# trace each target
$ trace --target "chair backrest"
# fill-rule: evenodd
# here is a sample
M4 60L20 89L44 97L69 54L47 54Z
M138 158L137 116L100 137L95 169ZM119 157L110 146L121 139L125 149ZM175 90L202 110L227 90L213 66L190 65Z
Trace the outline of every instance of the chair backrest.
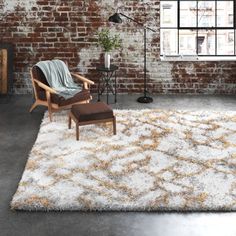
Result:
M33 77L46 85L49 86L49 85L44 74L38 66L33 66L32 69L32 73Z
M32 81L33 85L36 98L40 98L41 96L45 96L45 90L41 88L36 84L38 83L35 83L33 79L36 79L41 82L48 86L49 86L49 85L46 79L44 74L39 67L35 65L36 66L33 66L31 70L32 76Z

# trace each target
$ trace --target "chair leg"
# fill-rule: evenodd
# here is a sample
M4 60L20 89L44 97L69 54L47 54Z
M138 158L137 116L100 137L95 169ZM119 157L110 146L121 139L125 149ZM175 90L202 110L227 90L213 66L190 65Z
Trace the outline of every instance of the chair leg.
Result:
M35 101L34 103L31 107L29 112L31 113L38 105L37 101L36 103Z
M52 121L52 111L51 107L48 107L49 119L51 123Z
M71 129L71 117L69 113L68 120L68 128Z
M79 138L79 126L76 122L76 139L78 142Z
M48 106L48 110L50 122L52 122L52 112L51 101L51 97L50 92L46 91L46 94Z
M116 117L114 115L113 120L113 134L116 135Z

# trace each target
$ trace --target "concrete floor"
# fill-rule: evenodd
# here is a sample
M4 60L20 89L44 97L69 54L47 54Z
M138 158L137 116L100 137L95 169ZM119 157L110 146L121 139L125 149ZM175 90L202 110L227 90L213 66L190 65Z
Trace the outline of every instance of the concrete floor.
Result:
M44 110L43 108L38 108L30 115L28 110L32 102L32 96L14 96L7 102L0 98L0 236L14 236L21 235L25 236L54 235L60 236L61 235L72 236L77 235L116 236L120 235L131 236L150 236L154 235L169 236L236 236L236 213L191 213L187 214L167 213L155 213L115 212L90 212L86 213L80 212L14 212L9 209L9 204L23 172L25 164L27 160L27 156L33 145L36 138ZM117 104L112 106L118 108L133 109L150 108L152 107L166 109L189 109L193 110L197 109L216 110L236 110L236 97L228 96L155 96L153 104L138 104L136 101L137 96L119 95Z

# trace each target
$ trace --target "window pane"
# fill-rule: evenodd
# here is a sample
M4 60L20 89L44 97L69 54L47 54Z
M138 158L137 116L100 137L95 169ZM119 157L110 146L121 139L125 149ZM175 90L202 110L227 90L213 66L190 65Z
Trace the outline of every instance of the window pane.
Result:
M233 1L217 1L217 26L222 27L233 27Z
M180 27L196 27L197 25L197 1L180 1Z
M198 4L198 26L201 27L214 27L215 25L215 1L199 1Z
M177 53L178 44L177 35L177 30L175 29L165 29L161 30L161 54L164 55L176 55Z
M177 1L162 1L161 4L161 27L177 27Z
M232 30L217 30L217 55L234 55L234 31Z
M195 30L180 30L179 33L179 53L182 55L196 55L196 38L197 34Z
M198 54L201 55L215 55L215 31L213 30L199 30L198 33L197 40Z

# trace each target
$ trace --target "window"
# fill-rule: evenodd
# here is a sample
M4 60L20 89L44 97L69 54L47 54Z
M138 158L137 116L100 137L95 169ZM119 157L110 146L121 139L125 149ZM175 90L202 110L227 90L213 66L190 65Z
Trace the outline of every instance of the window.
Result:
M172 56L175 55L185 55L206 56L236 56L236 31L235 33L236 19L235 15L236 9L236 0L161 0L160 9L161 7L161 15L160 19L161 23L161 56L168 55Z

